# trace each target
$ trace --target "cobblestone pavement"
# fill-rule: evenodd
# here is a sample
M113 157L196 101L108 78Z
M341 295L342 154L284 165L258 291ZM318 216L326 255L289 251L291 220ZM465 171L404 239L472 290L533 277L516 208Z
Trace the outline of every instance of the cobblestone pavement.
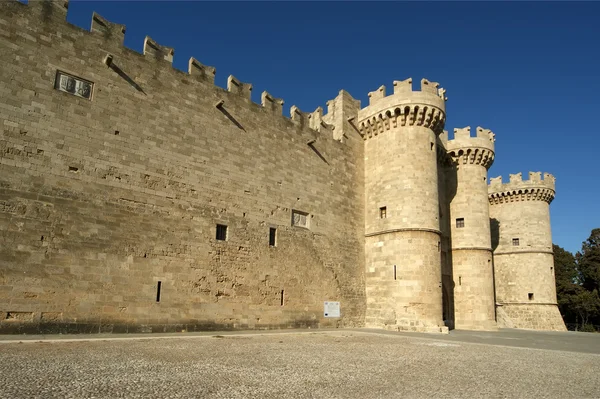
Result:
M535 398L600 397L600 355L584 353L478 344L401 335L338 330L333 332L313 332L282 334L254 334L192 337L188 339L165 338L100 341L11 342L0 345L0 375L2 379L1 398L305 398L480 397Z

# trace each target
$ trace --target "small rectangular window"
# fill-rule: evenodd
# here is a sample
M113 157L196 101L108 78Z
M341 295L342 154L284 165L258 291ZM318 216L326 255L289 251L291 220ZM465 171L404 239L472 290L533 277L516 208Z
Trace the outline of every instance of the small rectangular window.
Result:
M384 206L379 208L379 214L381 219L386 218L387 216L387 208Z
M276 241L277 229L275 228L270 228L269 233L269 246L275 247L276 245Z
M85 98L91 100L93 88L93 83L85 80L65 73L61 71L57 71L55 85L55 89L72 94L76 96Z
M512 245L514 246L518 246L520 245L519 238L513 238L512 241Z
M534 298L534 294L532 293L528 293L528 298L529 300L533 300Z
M464 228L464 218L457 218L456 221L456 227L459 228Z
M225 225L217 224L216 229L216 239L225 241L227 238L227 226Z
M300 227L309 228L309 215L308 213L295 210L292 210L292 225Z

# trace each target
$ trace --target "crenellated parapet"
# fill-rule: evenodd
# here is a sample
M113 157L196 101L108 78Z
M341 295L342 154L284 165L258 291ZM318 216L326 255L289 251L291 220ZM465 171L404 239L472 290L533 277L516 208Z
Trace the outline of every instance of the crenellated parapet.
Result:
M491 130L477 127L475 137L471 137L471 129L468 125L467 127L454 129L454 139L446 141L446 150L452 165L458 166L463 165L480 165L488 169L492 164L494 160L494 147L495 135Z
M488 197L490 205L522 201L542 201L551 203L555 195L555 180L554 176L548 173L544 173L542 178L542 172L529 172L529 180L522 180L522 173L512 174L509 175L510 180L507 184L502 182L502 177L491 178L488 188Z
M264 91L261 96L261 101L258 105L268 112L278 117L283 118L302 128L309 128L325 135L330 135L332 139L342 142L344 138L344 131L351 131L346 125L355 126L356 120L355 113L350 110L360 107L360 102L356 101L347 93L341 91L339 96L328 103L330 113L324 115L321 106L311 113L304 113L295 106L291 107L289 119L282 115L284 101ZM104 64L122 76L126 77L137 90L143 89L121 69L123 63L115 49L124 47L126 29L125 25L111 22L94 11L91 20L91 25L88 33L93 44L98 44L98 37L101 41L103 56L98 59L99 64ZM61 20L72 28L81 29L66 22L68 4L68 0L30 0L26 5L18 0L0 2L0 7L5 7L13 9L19 13L28 14L35 20L39 17L42 22L51 21L56 24ZM173 65L175 48L164 46L147 35L144 40L142 54L149 62L149 68L161 68L161 72L168 73L169 67ZM188 70L186 75L193 80L214 86L218 91L223 89L214 85L216 68L203 64L192 56L188 62ZM252 102L251 96L253 87L251 83L243 82L231 75L227 79L226 91L232 95L246 99L249 107L258 104ZM216 103L220 107L227 107L230 103L225 99L220 98ZM173 78L181 79L181 71L172 67ZM340 128L333 134L336 126ZM223 91L218 95L223 98ZM167 79L166 75L162 78Z
M377 135L397 126L420 126L429 128L439 135L442 131L446 120L445 109L445 91L439 88L439 83L431 82L426 79L421 79L421 90L417 91L413 90L411 78L401 81L394 81L394 93L386 96L386 89L383 85L375 91L369 93L369 105L358 112L358 128L364 139Z

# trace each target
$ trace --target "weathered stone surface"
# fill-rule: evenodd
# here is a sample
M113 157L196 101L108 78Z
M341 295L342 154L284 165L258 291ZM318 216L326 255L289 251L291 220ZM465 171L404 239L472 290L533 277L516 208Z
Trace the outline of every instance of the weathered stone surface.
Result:
M252 102L252 84L229 76L227 90L214 85L215 70L191 57L187 74L172 67L175 50L146 36L143 55L123 46L126 25L115 24L94 13L90 32L67 23L65 1L0 1L0 167L0 332L58 332L63 333L189 331L213 329L368 326L415 331L447 332L447 326L468 329L495 329L494 295L501 306L527 303L527 312L505 310L506 319L525 317L525 328L555 328L560 322L538 323L534 304L556 307L548 204L554 196L554 178L533 173L528 182L514 174L506 185L494 178L487 190L487 169L494 160L494 133L480 127L473 138L468 128L457 129L451 141L444 130L446 91L424 78L420 90L413 90L412 79L394 82L392 95L382 86L371 93L366 107L343 90L323 108L307 113L292 105L289 119L281 115L284 101L264 91L260 105ZM323 318L323 301L341 301L341 318ZM518 251L509 246L515 236L523 241ZM539 309L539 319L558 312Z

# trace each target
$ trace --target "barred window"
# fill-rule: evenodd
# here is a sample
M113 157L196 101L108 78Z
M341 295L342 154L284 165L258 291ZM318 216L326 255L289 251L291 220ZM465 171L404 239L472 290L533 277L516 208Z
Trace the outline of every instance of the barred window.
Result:
M309 214L305 212L303 212L296 210L292 210L292 225L300 227L309 228Z

